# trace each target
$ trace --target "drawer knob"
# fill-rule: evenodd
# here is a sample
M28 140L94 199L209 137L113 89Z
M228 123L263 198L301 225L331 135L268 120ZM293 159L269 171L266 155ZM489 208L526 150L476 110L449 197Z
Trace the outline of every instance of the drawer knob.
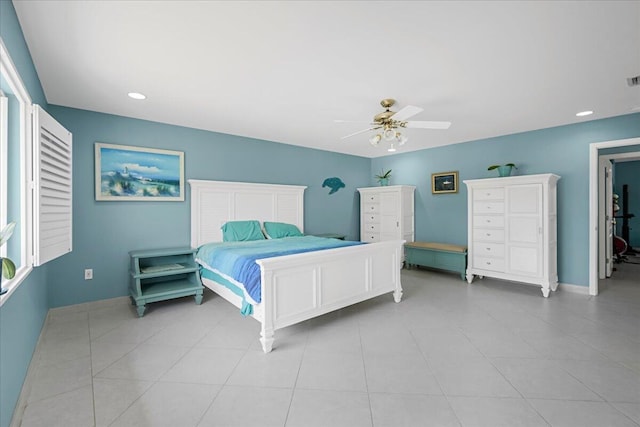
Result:
M491 233L486 233L486 236L491 236Z
M486 264L488 265L492 265L490 264L492 263L487 261Z
M487 246L486 250L489 251L492 249L488 247Z
M486 221L487 223L491 223L491 220L487 219Z

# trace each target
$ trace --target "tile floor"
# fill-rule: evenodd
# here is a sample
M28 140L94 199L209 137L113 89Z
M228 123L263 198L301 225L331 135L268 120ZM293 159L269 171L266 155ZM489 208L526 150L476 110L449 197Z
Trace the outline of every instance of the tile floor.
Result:
M559 291L545 300L537 287L511 284L486 278L469 286L456 275L423 270L403 270L404 301L397 305L389 294L276 332L275 350L263 355L258 341L259 325L254 319L242 318L234 307L209 291L201 307L194 304L192 297L150 305L142 319L125 298L52 310L32 365L31 390L19 426L88 426L350 426L542 426L619 427L640 425L640 265L623 264L597 297Z

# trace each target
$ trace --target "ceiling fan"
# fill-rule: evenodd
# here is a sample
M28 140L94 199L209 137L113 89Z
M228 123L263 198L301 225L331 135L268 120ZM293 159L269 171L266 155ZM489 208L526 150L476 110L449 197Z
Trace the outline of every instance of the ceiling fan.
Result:
M341 137L342 140L368 131L375 130L379 131L368 140L373 146L377 146L382 139L391 142L391 147L388 151L395 151L394 142L400 146L407 142L408 138L399 131L399 128L443 129L448 129L452 123L447 121L407 121L407 119L419 113L424 110L419 107L409 105L396 112L389 110L396 102L394 99L383 99L380 103L385 111L374 116L369 128ZM354 122L345 120L335 120L335 122L342 123Z

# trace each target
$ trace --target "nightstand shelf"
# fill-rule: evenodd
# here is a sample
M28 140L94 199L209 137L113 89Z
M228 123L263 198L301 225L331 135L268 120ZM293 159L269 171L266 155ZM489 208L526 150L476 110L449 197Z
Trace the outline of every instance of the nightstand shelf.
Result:
M138 316L143 317L147 303L194 295L196 304L200 304L202 300L203 286L200 281L197 265L194 260L194 254L196 250L190 247L130 251L131 266L130 273L131 277L130 288L131 301L137 306Z

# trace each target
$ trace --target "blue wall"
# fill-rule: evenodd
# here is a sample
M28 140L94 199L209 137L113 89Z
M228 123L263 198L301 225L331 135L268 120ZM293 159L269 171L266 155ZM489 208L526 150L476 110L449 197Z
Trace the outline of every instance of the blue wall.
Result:
M45 266L33 271L29 276L0 308L0 427L7 427L10 423L12 415L48 309L48 297ZM46 106L46 100L11 2L4 0L0 0L0 36L34 103Z
M371 164L371 176L383 169L393 169L392 183L416 185L416 240L435 241L463 244L467 243L467 192L462 180L492 177L497 175L486 170L489 165L513 162L519 167L515 174L555 173L562 177L558 184L558 245L559 281L563 283L588 286L589 143L629 138L640 136L640 113L499 137L374 159ZM458 194L431 195L431 173L459 171L460 184Z
M96 202L94 192L94 142L102 142L185 151L185 178L306 185L305 200L305 233L335 232L344 234L353 239L358 239L359 220L356 187L368 185L370 177L370 159L346 155L140 120L56 106L50 106L51 114L73 134L73 209L74 221L73 252L50 263L50 305L54 307L127 295L129 259L128 252L135 249L189 245L190 191L185 202ZM321 187L325 178L339 176L347 186L328 196L329 189ZM86 282L82 276L85 268L94 268L94 279Z
M629 239L628 244L638 251L640 248L640 161L631 161L629 162L615 162L614 185L614 192L620 196L619 203L621 210L616 213L616 215L622 215L623 202L622 198L623 194L623 185L628 184L628 213L636 215L629 219ZM622 219L617 219L617 235L622 237Z
M416 185L416 239L466 244L466 189L461 180L495 176L485 168L490 164L516 162L518 175L552 172L562 176L559 186L559 273L561 282L588 286L588 143L640 136L640 114L636 114L396 155L371 160L362 158L140 120L50 105L50 111L74 136L74 249L72 253L50 263L50 306L54 307L126 295L128 283L128 251L138 249L189 244L189 190L186 202L96 202L94 191L94 142L104 142L185 151L186 178L295 184L308 186L305 199L305 224L307 233L336 232L358 239L358 200L355 187L376 185L373 176L382 169L393 169L392 183ZM431 195L430 173L453 170L460 172L460 190L458 194ZM331 196L321 186L324 178L340 176L348 186ZM82 276L85 268L94 268L94 279L86 282Z

